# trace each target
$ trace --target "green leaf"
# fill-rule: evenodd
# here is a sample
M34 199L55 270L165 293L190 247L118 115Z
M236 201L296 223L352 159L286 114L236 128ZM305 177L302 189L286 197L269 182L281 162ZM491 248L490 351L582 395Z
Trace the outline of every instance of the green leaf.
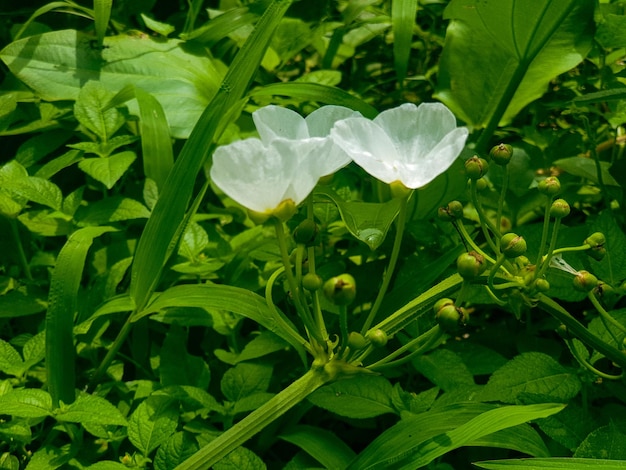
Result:
M398 214L401 203L401 198L394 198L385 203L347 202L341 199L338 195L328 188L321 188L315 191L315 195L322 195L332 200L337 206L343 220L351 234L374 250L380 246L384 240L391 225Z
M264 364L240 363L225 372L220 383L220 387L222 392L227 399L234 402L258 392L266 392L269 386L272 375L272 367Z
M94 19L96 34L97 39L99 47L102 47L103 42L106 32L111 14L111 9L113 0L94 0Z
M313 457L326 468L333 469L341 469L346 468L356 455L337 435L328 430L312 426L304 425L298 425L279 435L279 438L299 447Z
M52 398L48 392L38 389L16 389L0 396L0 410L2 410L2 414L24 418L40 418L52 415Z
M154 470L171 470L195 453L198 449L198 445L192 437L188 433L182 432L178 432L174 434L163 444L158 449L154 459Z
M26 201L32 201L49 207L56 210L61 210L62 194L60 188L53 183L42 178L30 176L24 167L15 160L13 160L4 165L0 170L0 186L4 191L8 191L18 203L20 198Z
M418 357L412 361L413 364L418 371L440 388L445 391L450 391L456 388L471 387L475 386L473 377L471 373L457 354L447 349L437 349L429 353Z
M27 369L44 359L45 355L45 331L42 331L31 338L24 344L22 352L24 359L24 364Z
M153 395L149 397L138 406L131 416L128 423L128 436L130 441L144 456L148 455L161 444L165 443L176 430L178 422L178 408L175 401L166 396Z
M119 462L113 461L109 461L103 460L105 461L100 461L86 467L84 466L85 470L124 470L128 469L128 467Z
M20 355L9 343L1 339L0 340L0 372L3 372L9 375L17 376L21 376L24 370L24 364Z
M0 318L13 318L30 315L44 311L47 305L46 300L46 293L33 286L21 286L16 289L6 293L0 296Z
M213 466L213 470L264 470L267 468L265 464L258 456L248 449L244 447L239 447L227 455Z
M417 0L396 0L392 2L392 9L391 13L392 21L392 27L394 38L393 44L394 64L398 81L400 84L406 78L411 50L413 31L415 24L415 18L417 10Z
M127 426L128 422L119 410L112 404L104 398L96 395L80 394L74 402L69 405L65 405L57 410L54 415L57 420L62 422L89 423L104 425L116 425Z
M594 160L577 156L557 160L553 162L553 165L572 175L581 177L589 180L597 184L599 183L597 168ZM609 170L612 165L608 162L600 162L600 166L602 175L603 183L610 186L620 186L610 173Z
M603 15L598 24L595 38L605 49L609 49L626 47L626 17L622 14L620 15L608 13Z
M574 67L584 59L592 44L594 23L593 18L594 1L588 0L534 0L527 2L512 0L489 2L474 0L454 0L448 6L444 15L450 22L439 67L437 98L444 102L456 115L473 127L489 127L491 133L498 124L507 124L525 106L545 93L550 80Z
M136 159L136 154L132 151L125 151L110 156L106 158L87 158L79 162L79 168L94 179L102 183L110 190L128 169Z
M180 327L174 326L169 329L161 350L159 371L161 384L165 386L170 385L189 385L207 389L210 381L210 372L208 366L201 357L193 356L186 352L187 344L187 333Z
M115 230L113 227L87 227L74 232L59 252L51 279L48 301L49 306L46 316L46 360L47 368L48 388L52 397L52 402L57 406L60 399L67 404L74 402L75 396L74 347L73 328L74 316L77 309L77 297L88 250L96 237Z
M603 281L614 287L618 287L623 280L626 279L626 236L617 224L611 212L607 210L601 213L598 217L591 225L590 230L593 232L601 232L605 235L606 241L605 245L606 253L602 261L590 260L592 269L591 272Z
M423 415L419 415L411 419L403 420L383 433L369 445L366 449L348 469L359 469L384 468L393 463L395 469L414 469L427 465L435 459L461 446L469 445L474 441L495 432L533 420L546 417L558 412L563 409L564 405L547 404L522 406L506 406L485 411L446 432L427 437L420 427L419 421L423 421ZM441 426L441 423L432 420L431 415L428 424L424 423L426 427ZM467 416L468 409L460 408L460 412ZM446 411L451 414L450 410Z
M576 449L589 433L597 427L597 423L589 409L584 408L574 402L570 402L566 408L560 413L538 421L537 423L540 429L548 436L560 444L572 451Z
M468 446L477 447L475 446L507 449L512 450L535 457L549 457L551 454L543 440L543 437L531 426L527 424L522 424L509 428L507 428L477 439L471 442Z
M124 116L115 108L103 109L110 100L112 93L102 83L95 81L88 81L80 90L74 106L74 115L79 122L83 127L97 136L99 140L106 143L113 135L125 122Z
M485 401L501 401L507 403L515 403L523 399L524 394L539 394L548 396L553 400L566 402L578 394L581 386L580 381L574 372L562 366L548 355L537 352L528 352L517 356L495 372L475 399Z
M11 421L0 423L0 439L4 439L4 442L14 441L25 444L30 444L33 438L31 428L27 421L21 420L11 420ZM17 469L19 469L18 465Z
M229 352L217 348L214 353L218 359L231 365L241 362L260 358L275 352L284 350L288 347L288 343L275 334L269 331L262 331L249 342L240 353Z
M70 445L66 445L61 448L58 448L51 445L45 445L37 450L31 457L25 470L54 470L58 468L62 468L72 457Z
M78 211L75 218L81 225L97 225L135 219L146 218L150 217L150 212L145 206L136 200L119 196L114 196L108 198L99 200Z
M68 235L74 231L75 227L67 215L62 214L57 211L45 210L32 210L19 215L18 220L27 227L30 232L43 236L57 236Z
M490 461L474 462L473 465L482 468L490 470L594 470L626 470L626 461L599 459L569 458L558 457L556 458L514 459L510 460Z
M319 407L348 418L369 418L388 413L396 414L391 400L392 386L386 378L379 376L359 375L346 380L342 380L323 387L311 394L308 398L310 402Z
M612 421L609 425L597 429L589 434L576 450L573 457L582 458L588 458L618 460L626 461L626 427L623 422L617 423Z
M45 100L76 100L81 86L90 80L97 80L111 92L115 93L127 85L133 84L152 94L163 106L174 137L186 139L201 114L216 92L223 73L221 64L210 58L202 51L192 50L190 45L179 40L165 40L153 38L143 33L104 37L104 47L101 51L92 47L92 36L73 30L62 30L42 34L13 42L0 51L0 57L14 74ZM139 114L131 104L129 108L132 114Z
M174 399L182 402L188 407L190 407L196 410L204 409L210 411L216 411L221 414L225 413L223 406L219 404L214 397L204 390L196 387L175 385L162 388L154 392L154 395L165 395Z
M147 28L165 37L166 37L170 34L175 31L175 27L169 24L157 21L153 19L142 13L140 15L145 24Z

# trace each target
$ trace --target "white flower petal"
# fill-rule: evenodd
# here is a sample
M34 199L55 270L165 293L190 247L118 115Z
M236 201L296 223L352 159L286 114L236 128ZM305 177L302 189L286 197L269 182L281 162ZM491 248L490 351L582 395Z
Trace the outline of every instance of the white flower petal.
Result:
M327 105L319 108L308 115L305 119L310 137L325 137L329 135L332 128L337 121L352 117L362 117L361 113L358 112L346 107L333 105Z
M253 120L262 141L266 144L277 138L292 139L303 139L309 137L307 125L303 117L295 111L275 105L270 105L259 109L252 113Z
M288 160L292 163L289 174L284 174L289 183L283 195L283 199L292 199L296 204L300 204L311 192L322 175L319 162L313 158L318 150L320 142L327 139L313 139L294 140L278 139L272 141L271 146L278 154L282 155L284 160Z
M399 179L400 175L396 164L399 160L394 143L380 126L365 118L350 118L337 122L331 131L331 137L355 162L371 175L384 182L390 183Z
M415 189L422 187L433 180L448 169L458 157L464 147L468 134L468 129L464 127L459 127L448 133L428 154L420 156L420 161L411 164L405 173L402 182L409 188Z
M213 156L213 164L210 173L213 182L223 191L234 200L246 208L259 212L265 212L275 209L282 201L289 187L293 173L298 166L298 158L287 158L272 147L265 147L259 139L252 138L239 141L217 148Z

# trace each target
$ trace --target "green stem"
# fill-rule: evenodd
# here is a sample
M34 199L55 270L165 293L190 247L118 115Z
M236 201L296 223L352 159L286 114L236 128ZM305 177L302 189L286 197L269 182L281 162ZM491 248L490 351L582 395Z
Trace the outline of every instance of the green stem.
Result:
M536 280L541 260L542 262L543 251L547 241L549 230L550 213L552 197L547 196L547 203L544 210L544 218L542 232L541 241L538 247L538 252L537 259L535 263L536 268L535 273L535 278Z
M384 298L394 272L396 263L398 258L406 222L407 206L410 195L401 199L398 217L396 227L396 231L394 243L388 265L383 277L383 280L374 303L369 313L361 330L361 334L365 334L372 324Z
M347 347L348 341L348 322L347 305L339 305L339 320L341 340L341 344L345 347Z
M90 380L90 387L97 383L104 374L129 334L132 328L132 318L134 317L135 311L129 315L125 323L107 352L100 365Z
M587 345L600 353L613 362L622 369L626 369L626 354L605 342L590 331L573 317L566 310L553 300L543 294L538 294L537 299L539 307L551 315L567 327L568 331Z
M302 401L314 391L332 380L331 375L322 368L309 370L301 377L260 407L245 417L182 463L177 466L174 470L204 470L209 468L281 416L290 409Z
M589 244L585 244L580 246L574 247L565 247L553 250L552 254L553 256L562 253L570 252L585 251L590 249L591 248Z
M465 240L472 248L476 252L480 254L487 260L491 263L495 265L496 261L486 253L476 244L467 231L462 221L460 219L457 221L455 221L457 227L459 231L462 235Z
M560 218L557 218L554 225L551 238L550 244L547 253L541 262L541 266L536 270L535 278L537 279L542 277L545 273L550 263L551 258L553 257L558 237L558 233L560 226Z
M11 232L17 251L19 262L23 270L26 277L31 282L33 279L29 264L27 259L25 253L21 239L18 229L16 219L12 218L9 218L8 221L11 228Z
M612 375L605 373L601 371L596 368L583 357L580 354L578 350L573 343L572 340L566 340L566 343L570 351L576 360L584 367L594 374L602 378L610 380L618 380L623 377L623 373L618 375Z
M626 327L615 320L604 308L598 300L593 291L588 292L588 297L596 309L603 319L611 325L619 330L623 333L626 333Z
M479 218L481 228L487 242L495 254L499 252L498 248L492 239L489 229L497 238L501 238L500 232L487 218L482 207L482 205L478 197L475 180L471 180L470 185L470 196Z
M368 366L367 369L374 370L398 366L431 349L433 345L443 337L444 333L438 325L437 325L418 337L413 339L384 358ZM401 359L395 360L394 359L409 350L419 345L420 347Z
M504 169L504 175L503 182L498 202L496 217L496 223L499 229L502 226L501 221L506 193L509 181L509 177L510 173L508 164ZM500 247L500 237L496 241L497 246Z
M328 334L319 299L319 289L311 293L312 297L312 301L313 317L322 337L326 341L328 338ZM316 262L315 246L310 246L307 248L308 252L308 271L312 274L316 274ZM314 221L314 210L313 197L309 196L306 202L307 218Z

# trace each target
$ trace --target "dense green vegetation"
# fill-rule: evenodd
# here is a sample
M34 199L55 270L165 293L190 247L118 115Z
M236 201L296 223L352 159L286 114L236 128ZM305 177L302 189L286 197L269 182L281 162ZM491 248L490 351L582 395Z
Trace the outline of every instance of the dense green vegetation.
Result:
M116 0L25 2L0 12L0 469L227 469L231 468L428 469L626 469L626 203L625 112L626 2L603 0L321 0L313 2L285 0Z

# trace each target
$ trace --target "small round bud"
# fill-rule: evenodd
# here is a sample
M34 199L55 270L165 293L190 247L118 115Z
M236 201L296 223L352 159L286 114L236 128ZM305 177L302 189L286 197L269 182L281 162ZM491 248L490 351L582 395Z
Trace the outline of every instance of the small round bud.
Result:
M317 224L311 219L306 219L302 220L295 229L293 235L296 243L308 245L313 243L319 231Z
M564 339L573 339L574 337L569 330L566 325L562 324L556 330L560 337Z
M474 251L469 251L471 252L462 254L457 259L457 269L460 275L465 279L473 279L481 275L487 269L487 263L482 255Z
M513 149L511 145L501 143L492 148L489 154L493 162L501 166L507 165L510 161L513 153Z
M323 286L323 282L322 278L318 275L313 273L306 273L302 278L302 286L306 289L310 291L315 291L319 289Z
M560 219L566 217L570 212L570 207L568 203L563 199L556 199L552 204L550 210L550 215L556 219Z
M460 329L460 327L464 325L464 315L462 309L449 304L441 308L437 313L435 317L438 324L443 331L449 333L454 333Z
M349 274L343 274L333 277L325 282L323 288L325 296L336 305L348 305L355 299L356 293L356 284L354 278Z
M454 301L451 299L447 298L444 298L440 299L434 304L433 309L436 315L443 307L450 305L454 305Z
M580 270L574 278L573 283L574 288L579 291L588 292L594 289L598 284L598 279L592 274L584 270Z
M479 192L480 192L486 189L489 185L486 179L484 178L479 178L479 179L475 181L476 190Z
M438 208L438 216L441 220L448 221L453 221L459 219L463 217L463 206L461 202L455 200L450 202L447 206Z
M539 192L548 196L555 196L560 193L561 189L561 185L559 179L553 176L550 176L539 182L537 187Z
M610 285L604 282L600 281L599 280L598 284L594 290L595 293L602 297L610 297L616 294L617 294L616 289L615 289Z
M536 279L534 282L534 286L537 291L543 293L547 292L550 288L550 284L549 283L546 279L540 278L541 279Z
M526 253L527 247L526 240L525 242L524 238L514 233L508 233L501 237L500 245L502 252L506 258L514 258L522 255Z
M349 333L348 338L348 347L353 350L359 350L363 349L367 346L367 342L364 336L357 332L354 331Z
M604 247L606 242L606 239L603 233L599 232L595 232L584 240L584 243L589 245L592 248L600 247Z
M482 177L487 173L488 169L488 162L484 159L478 157L478 156L474 156L465 161L465 169L467 177L472 180L476 180Z
M411 194L412 190L404 185L401 181L393 181L389 186L392 197L397 198L406 198Z
M381 329L377 329L367 333L367 338L371 343L375 347L382 347L386 345L388 341L388 337L386 333Z

